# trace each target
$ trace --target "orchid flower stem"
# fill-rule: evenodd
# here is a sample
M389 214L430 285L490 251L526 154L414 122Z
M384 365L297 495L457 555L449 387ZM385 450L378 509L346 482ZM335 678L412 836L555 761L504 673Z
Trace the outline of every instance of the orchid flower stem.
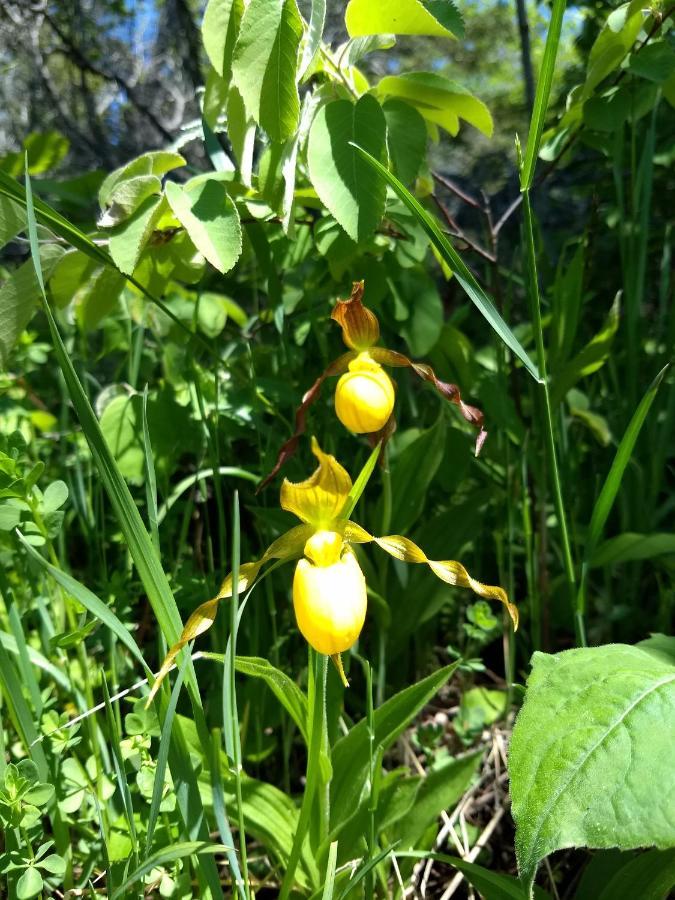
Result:
M537 355L537 363L541 380L541 390L545 415L544 428L545 447L548 467L552 480L554 506L559 526L565 578L571 608L573 616L576 641L579 646L586 646L586 641L583 614L577 606L576 574L572 555L557 459L549 387L546 366L546 353L544 344L534 238L532 213L529 194L529 190L523 190L524 234L526 249L526 264L529 280L531 310Z
M240 522L238 492L235 491L233 506L232 555L233 591L230 606L230 651L225 663L230 663L225 673L226 687L229 694L229 725L231 744L229 751L235 782L238 819L239 847L242 869L243 884L246 900L250 899L250 891L243 808L242 787L242 754L236 695L236 648L239 619L239 594L238 590L240 558ZM228 726L226 722L226 734Z
M310 824L314 799L320 779L321 755L325 718L326 682L328 657L321 655L309 646L308 673L308 753L305 788L293 843L280 890L279 900L287 900L293 887L295 873Z
M364 665L366 677L366 694L369 749L369 786L370 794L368 806L369 824L369 834L368 839L369 859L373 858L377 853L375 822L376 801L375 790L375 771L374 748L375 733L374 728L373 693L372 684L372 670L369 662L364 660ZM365 890L366 900L372 900L374 893L374 873L371 869L366 877Z

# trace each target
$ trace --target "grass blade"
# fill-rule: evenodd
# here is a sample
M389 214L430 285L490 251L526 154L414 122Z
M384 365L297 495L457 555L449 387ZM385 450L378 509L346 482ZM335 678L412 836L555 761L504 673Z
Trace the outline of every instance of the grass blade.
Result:
M322 895L322 900L332 900L334 891L337 858L338 842L334 841L330 845L327 864L326 878Z
M536 381L541 381L538 369L492 302L446 237L436 219L427 212L415 198L391 172L371 155L356 144L349 142L360 154L390 185L415 216L454 274L469 297L496 333L521 361Z
M204 841L190 841L171 845L158 851L144 861L111 896L111 900L120 900L128 895L128 889L154 868L164 866L181 859L195 855L213 855L226 852L229 848L223 845Z
M521 174L521 190L527 190L531 187L532 183L547 111L564 13L566 6L566 0L554 0L538 82L528 136L525 158Z

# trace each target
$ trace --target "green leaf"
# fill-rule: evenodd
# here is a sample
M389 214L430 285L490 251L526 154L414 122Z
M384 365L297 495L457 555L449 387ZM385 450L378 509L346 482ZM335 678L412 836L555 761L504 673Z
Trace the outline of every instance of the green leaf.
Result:
M427 141L427 131L423 118L416 108L405 102L394 98L386 101L383 105L387 128L387 148L394 172L404 184L410 184L415 180L425 157Z
M66 862L61 856L55 853L53 853L40 860L38 864L40 868L55 876L62 878L64 877L66 870Z
M99 190L99 203L102 209L110 204L113 193L118 185L140 176L154 176L159 177L174 169L185 165L185 159L179 154L172 151L152 151L144 154L112 172L104 179Z
M551 398L551 403L554 408L561 403L567 393L580 379L596 372L602 367L608 358L619 324L619 301L620 293L616 295L609 313L600 331L589 341L587 345L557 372L552 379Z
M413 213L443 258L455 274L459 282L472 301L504 343L509 347L522 362L536 381L540 381L538 369L495 307L492 301L482 289L468 268L443 233L436 219L429 214L401 183L376 159L366 151L354 144L356 150L392 187Z
M19 205L4 195L0 195L0 249L20 232L25 229L26 221L25 213Z
M39 894L43 889L43 878L39 871L33 866L29 866L18 880L16 888L16 894L17 900L29 900Z
M248 112L267 133L273 143L283 142L297 131L300 107L296 81L299 46L303 31L302 21L295 0L251 0L244 13L234 53L233 68L233 79L241 94Z
M644 19L642 0L631 0L631 2L624 3L612 11L591 49L588 57L587 72L580 98L581 102L591 96L596 86L608 75L618 67L632 47L642 27Z
M542 60L528 135L528 141L524 161L521 172L521 190L526 190L531 187L540 146L546 116L553 78L564 13L566 6L566 0L553 0L551 16L548 26L548 32Z
M643 534L626 532L604 542L594 550L589 562L590 567L597 568L632 561L650 559L663 555L675 554L675 535L668 533L661 533Z
M97 263L91 257L80 250L70 250L65 253L56 264L49 279L48 286L51 297L58 308L63 308L71 302L79 288L85 284L96 269Z
M60 509L66 501L68 497L68 489L66 484L60 480L56 480L48 485L44 492L42 503L43 514L51 512Z
M367 720L363 719L334 745L332 754L333 776L331 784L331 831L335 836L342 826L357 809L370 766L370 749ZM388 749L422 708L447 681L456 669L457 663L443 668L392 697L374 711L375 752Z
M21 334L27 326L33 315L40 296L39 286L32 261L28 260L10 274L0 288L0 363L7 367L9 356ZM64 253L63 249L53 244L47 244L40 250L45 273L50 273Z
M166 202L160 197L150 196L140 204L130 217L116 227L112 229L109 240L109 251L118 269L126 275L132 275L142 251L167 206Z
M590 558L599 540L619 489L634 447L642 427L653 402L659 387L668 369L668 365L659 372L639 404L622 438L613 462L602 489L594 507L586 540L586 556Z
M401 75L386 76L380 80L375 89L379 98L394 97L403 99L414 106L426 120L442 127L454 137L459 131L459 118L464 120L490 138L493 131L493 121L488 108L466 88L440 74L431 72L409 72Z
M126 878L124 882L112 895L111 900L117 900L128 895L128 891L131 886L139 881L154 868L166 866L176 861L196 855L207 854L214 855L223 854L232 848L216 843L196 841L174 843L157 851L150 856Z
M125 284L125 277L114 268L106 266L100 269L88 280L83 290L78 293L77 314L78 322L84 331L92 330L115 308Z
M221 181L210 179L197 185L192 189L184 188L173 182L167 182L165 189L167 199L174 213L183 226L196 247L211 264L221 273L228 272L235 264L241 253L241 229L237 210Z
M439 853L411 852L396 852L397 858L426 859L438 861L454 867L463 874L468 882L479 891L484 900L527 900L527 896L520 883L514 877L493 872L481 866L462 859ZM534 900L551 900L551 896L541 888L534 886Z
M126 220L131 215L148 199L161 193L162 185L160 178L154 175L140 175L121 181L113 188L107 200L105 211L98 221L98 226L106 228L115 226Z
M208 0L204 15L201 31L205 50L213 68L220 77L227 83L231 74L232 57L243 7L241 0Z
M386 187L380 180L373 178L368 166L351 145L352 141L364 147L379 161L386 161L386 121L381 107L374 97L365 94L354 104L347 100L339 100L328 103L316 114L310 130L307 153L311 181L321 200L351 239L358 242L370 236L381 221L385 209Z
M389 0L350 0L345 15L345 21L350 37L383 33L438 36L443 37L464 37L464 23L461 15L453 0L398 0L394 3Z
M675 665L639 648L616 644L595 648L581 648L552 655L534 653L524 704L514 728L509 755L513 817L516 823L516 850L521 877L531 886L540 860L557 849L578 846L629 849L648 846L667 848L675 845L675 813L671 794L662 787L672 782L672 734L675 727Z
M666 82L675 72L675 46L671 40L663 39L658 41L654 41L641 47L639 51L632 53L627 67L634 73L647 80L660 84Z
M427 491L436 474L444 456L445 448L445 420L441 414L433 427L420 433L416 439L409 443L392 464L391 473L393 502L392 504L391 527L394 533L406 535L422 513Z
M306 725L308 720L307 699L305 695L295 682L265 659L258 657L245 657L237 655L235 662L236 670L250 677L262 679L289 714L301 733L306 743L307 741Z
M616 869L609 881L604 884L602 891L597 895L597 900L633 900L638 897L642 900L663 900L675 885L675 847L664 851L652 850L634 857Z
M326 0L312 0L311 7L310 19L303 47L301 61L298 70L298 81L301 81L310 68L319 49L322 37L326 14Z

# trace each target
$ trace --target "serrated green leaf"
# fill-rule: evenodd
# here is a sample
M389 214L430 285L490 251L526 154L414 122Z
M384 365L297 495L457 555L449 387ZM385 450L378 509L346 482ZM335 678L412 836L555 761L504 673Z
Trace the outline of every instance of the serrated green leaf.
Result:
M123 182L138 176L161 176L174 169L185 165L185 159L178 153L171 151L150 151L115 170L104 179L99 190L99 203L102 209L109 204L111 196L117 185ZM35 208L39 210L39 205Z
M142 202L132 215L119 225L112 229L109 240L109 252L119 270L124 274L132 275L144 247L151 235L160 218L167 208L166 199L152 195Z
M0 195L0 248L15 237L18 233L24 229L26 224L26 220L25 213L19 205L4 195Z
M345 15L345 21L350 37L383 33L438 36L443 37L464 37L464 23L461 15L453 0L398 0L394 3L389 0L350 0Z
M162 186L160 178L154 175L139 175L134 177L120 181L111 191L106 204L106 208L98 223L99 227L108 228L113 227L128 219L146 200L161 193Z
M296 82L299 46L303 31L302 21L295 0L251 0L244 13L235 49L232 70L233 80L243 99L248 112L275 143L283 142L295 132L298 126L300 105Z
M424 158L427 144L427 132L423 117L416 108L405 102L394 98L386 101L383 105L387 128L387 148L394 172L405 185L411 184L417 176Z
M232 57L243 7L242 0L208 0L204 15L202 26L202 36L205 50L215 72L227 83L231 74Z
M380 180L373 178L369 169L350 144L351 140L366 149L378 160L386 160L386 121L380 104L371 95L364 95L354 104L347 100L339 100L328 103L316 114L310 130L307 154L311 181L319 197L351 239L358 242L370 236L382 219L385 207L386 187Z
M672 803L672 792L662 788L672 782L672 735L675 728L675 665L638 647L611 645L577 649L551 655L536 652L523 706L514 727L509 756L513 816L516 822L516 850L521 877L531 886L540 860L557 849L576 846L629 849L651 846L666 848L675 845L675 808Z
M221 273L228 272L235 264L241 253L241 230L238 212L222 183L213 178L197 185L192 189L183 188L174 182L167 182L165 189L167 199L174 213L199 251Z

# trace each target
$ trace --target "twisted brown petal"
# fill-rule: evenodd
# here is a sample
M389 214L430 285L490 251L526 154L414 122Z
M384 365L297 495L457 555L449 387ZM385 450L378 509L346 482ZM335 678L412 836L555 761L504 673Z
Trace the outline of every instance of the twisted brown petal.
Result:
M479 433L476 439L475 455L478 456L487 436L484 426L484 416L481 410L463 402L458 385L441 381L429 365L412 361L403 354L383 348L376 348L369 350L370 355L376 362L393 367L411 367L419 377L432 384L443 397L458 406L461 414L470 424L479 429Z
M327 377L341 374L347 370L349 362L357 356L356 351L350 351L332 362L316 380L307 392L303 395L301 403L295 414L295 430L293 434L281 447L274 467L260 483L256 490L256 494L269 484L283 466L295 453L299 439L306 429L306 414L308 409L318 397L323 383Z

